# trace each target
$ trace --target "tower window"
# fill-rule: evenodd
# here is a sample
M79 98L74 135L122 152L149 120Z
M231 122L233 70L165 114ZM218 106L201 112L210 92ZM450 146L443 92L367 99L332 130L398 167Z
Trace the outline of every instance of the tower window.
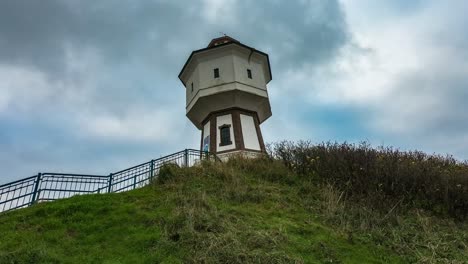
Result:
M194 88L193 82L192 81L191 86L191 91L193 94Z
M214 78L219 78L219 68L215 68L214 71Z
M252 73L250 69L247 69L247 77L251 79L252 79Z
M232 143L231 139L230 130L231 125L228 125L226 124L219 127L220 131L220 135L221 141L219 145L222 146L231 145Z

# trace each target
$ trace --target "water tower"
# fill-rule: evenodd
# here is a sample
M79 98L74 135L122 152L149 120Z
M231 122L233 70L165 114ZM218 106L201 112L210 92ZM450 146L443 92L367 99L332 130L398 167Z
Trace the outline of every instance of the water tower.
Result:
M201 132L201 150L208 151L217 154L220 158L224 159L235 153L242 154L248 156L254 156L265 151L260 125L272 115L266 84L272 79L268 54L243 44L228 36L212 39L207 47L192 52L180 72L179 77L186 89L186 114L189 119Z

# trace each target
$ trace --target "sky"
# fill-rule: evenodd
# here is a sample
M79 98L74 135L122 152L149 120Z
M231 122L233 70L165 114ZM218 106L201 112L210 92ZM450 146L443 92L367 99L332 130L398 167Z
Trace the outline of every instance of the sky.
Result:
M177 77L191 51L206 47L211 39L227 34L243 43L269 54L273 78L268 87L273 116L262 124L263 138L268 143L284 140L309 140L315 143L324 141L353 142L367 141L374 146L384 145L406 150L418 149L429 153L450 154L461 160L468 159L468 39L466 32L468 1L404 0L318 0L286 1L216 0L90 1L56 0L33 1L25 0L1 0L0 5L0 171L0 184L33 175L39 172L62 172L106 174L187 148L199 148L200 133L185 116L185 89Z

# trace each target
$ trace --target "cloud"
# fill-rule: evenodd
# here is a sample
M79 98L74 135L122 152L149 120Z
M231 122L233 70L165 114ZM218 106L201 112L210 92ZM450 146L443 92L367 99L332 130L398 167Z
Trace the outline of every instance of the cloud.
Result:
M199 134L185 117L185 92L176 77L191 51L205 47L211 39L223 32L237 38L242 42L269 53L274 75L288 69L300 70L303 65L318 65L334 57L350 37L342 8L338 1L259 2L243 0L218 1L214 0L182 1L157 0L140 2L123 0L118 4L109 0L87 3L53 0L40 2L5 0L0 3L0 121L0 167L11 172L11 177L25 177L25 168L32 170L77 170L81 172L106 171L102 167L119 168L139 159L145 160L155 153L169 153L190 146L198 148ZM21 169L11 164L29 164ZM301 125L297 124L295 130L300 131Z
M132 98L139 103L147 103L146 97L152 92L157 95L155 103L166 100L178 100L172 93L159 92L165 89L175 90L180 88L175 77L192 49L202 48L221 31L231 34L248 44L270 52L274 70L278 71L290 67L298 67L304 63L318 63L334 56L339 47L346 43L348 36L344 15L337 1L300 1L283 5L278 2L267 4L241 0L224 2L216 1L195 1L188 5L183 1L149 1L142 3L127 0L117 6L112 0L85 4L68 1L48 1L41 3L8 0L1 3L0 14L0 59L4 72L7 66L39 75L54 87L53 94L70 93L76 98L86 97L89 106L102 105L110 111L118 112L122 105ZM15 90L15 84L1 89ZM9 96L8 102L19 101Z
M243 0L238 0L236 4L236 8L231 10L237 18L243 17L232 24L221 24L227 31L242 40L269 53L277 72L289 68L295 68L307 63L321 63L333 57L342 45L346 43L349 39L345 17L341 6L338 1L321 1L317 0L289 2L285 4L278 1L273 1L268 4Z
M41 3L8 0L2 1L0 13L0 47L5 51L0 54L0 61L11 64L29 64L56 74L65 67L66 47L70 42L77 48L96 48L108 63L127 63L132 59L156 67L160 70L180 68L189 51L204 46L221 31L237 37L242 41L273 51L285 63L309 61L326 58L347 40L347 35L344 17L338 1L306 1L292 2L285 5L278 2L265 3L242 0L218 1L211 0L193 1L188 4L184 1L149 1L143 2L125 1L118 5L111 1L102 1L84 4L71 1L48 1ZM179 47L172 50L172 46Z
M180 130L182 124L173 122L173 117L179 115L184 112L167 107L166 109L146 110L148 109L133 109L129 112L125 113L125 116L119 117L112 115L98 115L80 114L77 118L76 127L77 137L85 136L97 139L111 141L140 142L145 142L162 143L166 141L170 141L173 136L178 134L174 132Z
M159 0L139 2L130 0L117 3L109 0L88 3L66 0L34 1L4 0L0 4L0 167L11 173L0 182L30 175L26 171L50 170L104 173L187 147L198 147L200 134L185 117L185 92L176 76L192 50L205 47L211 39L223 32L248 45L269 53L272 65L273 79L269 86L273 115L262 127L266 142L287 139L338 140L370 140L377 144L384 143L402 147L452 153L467 159L467 99L468 37L464 33L468 18L463 12L468 8L464 1L441 2L437 1L333 1L305 0L285 2L279 1L218 0L174 1Z
M38 100L42 101L51 95L48 88L49 84L45 75L40 72L33 71L19 67L13 67L2 65L0 65L0 78L2 82L0 85L0 89L2 92L0 95L0 112L6 111L7 109L14 108L21 110L23 110L30 107L32 102ZM30 88L34 86L34 90Z
M325 109L329 107L338 107L357 110L364 118L354 118L354 122L361 122L359 126L365 128L377 143L384 142L405 148L415 148L444 153L451 153L462 159L467 158L466 145L466 132L468 128L468 107L466 103L468 82L467 77L468 38L464 32L466 17L461 10L466 10L467 4L461 0L449 4L433 1L411 7L411 12L393 12L373 14L376 9L382 12L390 4L372 5L370 11L366 1L346 1L344 6L348 19L349 29L353 37L346 45L341 46L338 55L319 65L304 65L299 69L290 69L281 80L279 86L288 87L285 92L277 96L295 95L295 100L314 105L320 104Z

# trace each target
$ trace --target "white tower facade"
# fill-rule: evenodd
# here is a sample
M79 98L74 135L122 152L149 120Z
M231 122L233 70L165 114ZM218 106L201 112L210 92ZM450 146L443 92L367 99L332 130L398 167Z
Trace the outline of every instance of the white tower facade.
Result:
M189 119L201 132L201 150L213 152L222 158L226 158L235 153L239 153L249 156L254 156L265 151L260 125L272 115L267 89L267 84L272 80L269 58L267 54L245 45L230 37L225 36L211 40L207 48L193 51L178 76L186 88L186 114Z

